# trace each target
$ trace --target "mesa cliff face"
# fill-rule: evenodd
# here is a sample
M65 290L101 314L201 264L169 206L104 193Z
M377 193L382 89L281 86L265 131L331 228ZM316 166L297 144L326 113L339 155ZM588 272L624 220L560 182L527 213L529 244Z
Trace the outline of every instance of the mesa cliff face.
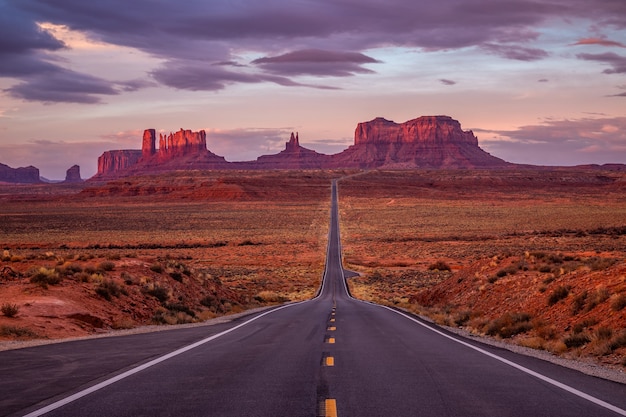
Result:
M177 170L210 169L225 169L228 164L223 157L218 156L207 150L206 145L206 132L202 130L197 132L181 129L177 132L167 135L159 134L159 148L156 147L156 129L146 129L142 136L142 150L122 150L105 152L98 160L98 173L90 179L109 179L123 176Z
M259 169L267 168L270 169L319 169L323 168L328 164L329 156L300 146L298 134L291 133L290 140L285 143L285 149L278 154L259 156L255 162L247 164L252 168Z
M140 150L113 150L104 152L98 159L98 172L95 177L113 177L125 171L132 166L136 165L141 158L142 154Z
M64 182L67 183L76 183L84 181L81 179L80 168L78 165L73 165L73 166L69 168L66 172L66 176Z
M370 143L421 143L433 146L443 146L453 144L465 144L478 146L478 141L471 131L463 131L459 122L448 116L425 116L400 124L379 117L371 121L358 124L355 133L355 145Z
M0 163L0 182L19 183L37 183L41 182L39 169L32 166L15 168L12 168L7 165Z
M181 129L177 132L166 135L160 134L157 142L156 132L153 128L144 131L141 150L108 151L99 158L98 173L91 179L104 179L137 174L177 170L202 169L269 169L396 168L400 169L421 168L435 169L444 168L504 168L512 165L483 151L478 145L478 138L470 131L463 131L459 122L447 116L424 116L400 124L381 118L358 124L355 131L354 144L340 154L324 155L301 146L297 134L292 133L290 139L285 145L285 149L277 154L260 156L255 161L241 162L229 162L208 150L205 130L196 132Z
M478 140L471 131L463 131L459 122L447 116L424 116L401 124L381 118L358 124L355 133L355 144L342 153L333 156L333 165L337 167L346 166L364 168L386 167L391 168L473 168L506 167L510 164L483 151L478 145Z

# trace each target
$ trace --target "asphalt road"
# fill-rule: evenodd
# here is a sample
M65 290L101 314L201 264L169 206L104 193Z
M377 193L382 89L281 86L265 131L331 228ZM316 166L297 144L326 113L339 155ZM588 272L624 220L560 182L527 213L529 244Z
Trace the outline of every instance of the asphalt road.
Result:
M383 307L355 300L348 295L341 263L335 184L334 183L326 270L319 296L310 301L287 305L221 325L191 328L128 336L78 341L0 352L0 415L99 416L477 416L607 416L626 415L626 386L592 377L546 362L459 338L414 317Z

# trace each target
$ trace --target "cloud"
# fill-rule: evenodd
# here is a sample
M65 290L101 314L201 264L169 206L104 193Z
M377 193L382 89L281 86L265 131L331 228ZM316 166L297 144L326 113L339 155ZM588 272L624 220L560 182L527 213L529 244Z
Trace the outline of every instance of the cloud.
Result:
M487 43L480 46L482 49L489 53L509 59L524 61L534 61L544 59L550 55L543 49L523 47L518 45L510 45Z
M457 82L452 80L446 79L441 79L439 80L442 84L446 85L450 85L449 86L457 84Z
M93 104L101 102L100 95L114 95L118 94L111 83L95 77L56 67L48 73L25 77L23 82L3 90L11 96L29 101L40 101L48 103L62 102L73 103Z
M291 133L295 129L287 127L285 128L247 128L226 130L222 129L205 129L207 136L207 148L218 155L224 155L227 160L232 161L248 161L255 160L258 156L266 154L273 154L282 151ZM236 155L236 159L228 159L233 156Z
M582 45L594 45L607 46L609 47L614 46L619 47L626 48L626 45L620 42L612 41L602 37L600 38L595 37L591 38L583 38L572 44L573 46Z
M604 118L586 118L571 120L549 120L542 124L522 126L515 130L485 132L493 136L480 139L481 146L498 156L513 162L526 163L534 163L548 165L572 165L594 163L626 163L626 117Z
M82 178L89 178L97 172L97 159L103 152L113 149L120 149L121 142L114 140L91 142L74 142L47 140L32 140L18 144L0 144L0 154L2 158L1 162L14 167L31 165L40 169L40 175L49 179L64 179L66 170L75 164L80 165ZM137 137L134 143L140 143Z
M596 0L592 9L586 0L553 0L546 2L519 0L504 2L493 0L442 0L435 2L420 2L418 7L413 0L303 0L296 2L241 0L186 1L183 5L170 1L136 0L109 0L105 2L72 0L0 0L0 76L17 78L23 82L14 88L15 94L34 99L98 103L111 91L78 93L75 85L67 85L69 94L37 94L29 88L33 81L26 78L63 67L51 59L58 50L72 46L104 44L133 48L165 62L150 72L153 78L164 85L187 90L219 91L233 84L269 82L285 86L333 87L300 83L292 77L304 76L327 77L356 76L372 72L365 65L378 62L363 52L380 47L399 47L425 51L458 49L476 47L509 60L534 61L547 58L549 53L537 46L542 26L554 20L584 19L600 26L624 28L625 3L614 0ZM64 28L60 33L85 34L66 44L41 27ZM144 86L111 82L110 88L121 87L121 92L133 91ZM239 63L241 56L260 57L251 68ZM333 49L353 52L329 52L329 44ZM215 69L201 69L201 65ZM187 80L174 78L188 76Z
M603 73L608 74L613 74L626 73L626 57L615 53L609 52L607 53L596 54L584 53L578 54L577 57L584 60L600 62L608 64L613 68L603 70Z
M122 91L127 92L132 92L151 87L155 87L159 84L148 80L140 79L133 79L135 80L121 81L114 83L120 87Z
M308 49L295 51L272 57L266 57L255 59L252 63L257 65L270 72L283 75L305 75L328 76L349 76L359 73L372 73L373 71L363 67L362 65L372 63L380 63L380 61L358 52L345 52L314 49Z
M282 86L297 87L308 87L322 89L333 89L335 87L300 83L294 81L286 77L276 75L250 72L236 71L225 69L220 66L208 65L199 61L168 61L161 67L151 72L152 77L160 83L177 89L195 91L218 91L223 89L232 84L239 83L245 83L249 84L267 82L275 83Z

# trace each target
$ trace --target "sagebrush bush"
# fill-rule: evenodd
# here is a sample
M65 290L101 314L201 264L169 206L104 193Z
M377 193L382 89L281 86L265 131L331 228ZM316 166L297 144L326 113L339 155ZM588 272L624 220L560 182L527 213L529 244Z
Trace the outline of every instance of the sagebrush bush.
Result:
M591 341L590 337L584 333L575 333L563 339L563 342L569 349L583 346Z
M439 271L451 271L451 267L446 263L443 261L437 261L429 266L428 269L434 271L434 270Z
M144 289L144 292L158 299L162 303L168 300L169 298L169 292L167 288L156 285L155 286Z
M19 308L17 304L4 303L0 308L0 310L3 314L5 316L11 318L16 317L19 312Z
M626 293L622 293L614 298L614 299L611 303L611 309L614 311L620 311L624 308L626 307Z
M620 334L616 335L610 342L610 347L613 351L614 350L621 348L626 347L626 330L622 330Z
M44 267L40 267L32 272L30 276L30 282L39 286L46 289L50 285L54 285L59 284L62 280L62 278L58 272L54 269L49 269Z
M0 336L15 337L36 338L40 336L35 332L27 328L23 327L13 326L8 326L4 325L0 327Z
M115 263L111 261L103 261L98 265L98 269L102 270L103 271L113 271L115 268Z
M530 321L531 317L528 313L506 313L498 318L488 323L487 323L485 331L487 335L494 336L499 336L503 338L509 338L515 335L526 332L532 329L533 327Z
M555 304L561 300L566 298L569 294L569 288L565 286L560 286L551 292L551 293L548 298L548 305L551 306Z
M156 263L150 266L150 270L157 273L161 273L163 272L163 268L161 264Z
M109 279L110 280L105 280L101 282L95 290L96 293L108 301L112 301L112 297L118 297L126 292L121 286L114 281Z

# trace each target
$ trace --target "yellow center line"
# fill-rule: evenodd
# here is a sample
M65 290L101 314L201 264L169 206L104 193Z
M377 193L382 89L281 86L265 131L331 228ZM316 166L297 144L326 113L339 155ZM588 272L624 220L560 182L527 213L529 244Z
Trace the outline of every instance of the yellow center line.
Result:
M330 322L335 322L335 320L333 317L331 320L330 318Z
M328 339L327 343L332 344L336 343L335 342L335 338L332 338L332 337Z
M330 356L327 356L325 361L325 365L331 367L329 366L334 366L334 357Z
M336 327L332 326L330 327L328 327L328 331L335 331L336 329Z
M328 417L337 417L336 399L326 399L325 402L325 416Z

